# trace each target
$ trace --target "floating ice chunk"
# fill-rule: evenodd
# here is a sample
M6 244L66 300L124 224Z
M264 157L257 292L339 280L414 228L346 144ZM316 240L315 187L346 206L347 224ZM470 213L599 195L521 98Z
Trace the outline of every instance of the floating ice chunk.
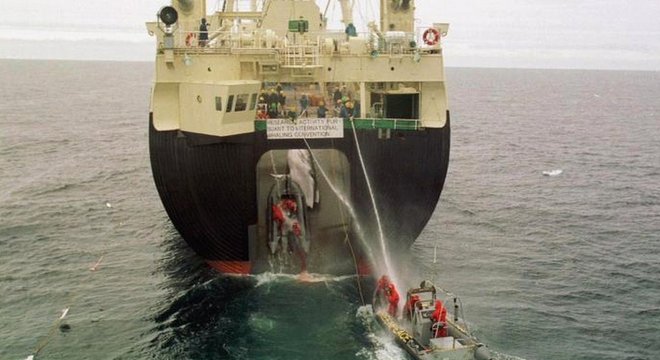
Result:
M97 262L88 270L93 271L94 271L98 270L99 267L104 257L105 256L101 256Z
M60 320L64 319L64 317L68 314L69 308L66 308L62 310L62 313L60 317L59 318Z
M112 205L108 202L106 202L106 207L111 208L112 208Z
M544 176L557 176L563 173L563 170L561 169L557 169L553 170L545 171L542 172Z

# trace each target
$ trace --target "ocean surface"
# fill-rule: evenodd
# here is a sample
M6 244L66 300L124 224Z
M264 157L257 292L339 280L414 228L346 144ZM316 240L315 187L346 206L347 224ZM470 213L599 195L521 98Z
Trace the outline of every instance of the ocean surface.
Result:
M314 276L315 282L301 283L292 277L271 274L242 278L219 277L191 253L170 224L153 185L148 156L148 113L153 64L141 63L28 61L0 61L0 360L22 360L33 354L38 359L408 359L365 315L355 277ZM447 69L448 87L452 112L452 153L446 186L435 214L408 256L396 256L401 277L432 279L437 285L459 295L471 330L502 359L660 359L660 72L463 69ZM558 176L544 176L543 171L563 170Z

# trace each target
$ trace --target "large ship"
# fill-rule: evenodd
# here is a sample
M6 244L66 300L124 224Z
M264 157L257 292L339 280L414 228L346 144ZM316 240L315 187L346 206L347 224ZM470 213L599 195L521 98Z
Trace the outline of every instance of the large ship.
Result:
M407 250L423 229L436 207L446 177L450 145L450 124L443 63L442 40L449 26L443 23L415 24L415 0L380 0L379 20L353 22L354 0L329 0L323 9L313 0L218 1L218 8L208 14L205 0L174 0L159 10L155 21L147 23L148 32L156 38L155 80L152 91L149 134L151 165L158 193L172 222L185 241L214 268L222 272L244 274L267 271L341 273L356 271L366 273L378 265L381 252L394 253ZM327 13L334 1L341 10L341 23L332 19ZM340 30L329 30L335 22Z

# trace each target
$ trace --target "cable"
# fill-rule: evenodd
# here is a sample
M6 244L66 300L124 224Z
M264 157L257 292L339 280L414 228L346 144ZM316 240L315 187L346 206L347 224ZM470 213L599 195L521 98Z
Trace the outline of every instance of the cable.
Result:
M389 273L393 269L390 264L389 254L383 231L380 217L376 203L373 190L371 185L362 154L359 143L356 130L354 121L350 120L353 132L353 135L361 166L367 187L369 191L371 201L378 228L378 231L382 249L384 265Z
M348 243L349 247L353 260L355 268L357 285L359 294L361 299L362 305L366 304L363 291L360 280L359 272L359 268L356 255L352 244L346 224L344 210L340 202L339 207L341 219L345 235L344 241ZM330 182L330 181L314 153L306 138L303 139L312 157L314 163L317 165L324 176L325 179L334 190L336 193L336 189Z
M28 359L32 359L38 355L50 342L63 321L68 314L70 309L75 306L80 298L80 293L73 293L66 302L67 307L63 309L61 314L53 323L50 328L48 333L42 340L38 342L33 351L32 355L28 356ZM104 257L102 254L98 261L91 267L89 269L90 272L94 272L98 269ZM88 277L85 279L85 283L92 274L90 273Z
M49 344L55 334L57 329L59 328L71 309L75 307L81 297L81 294L73 292L65 303L67 306L62 311L61 315L54 321L45 337L37 343L32 353L32 355L28 356L26 360L32 360ZM83 278L81 282L87 282L99 268L104 259L107 252L107 247L101 250L101 252L97 261L87 269L89 272L87 277ZM113 225L113 231L117 231L117 226L124 224L120 221L116 221L112 215L109 215L112 217L111 222ZM113 207L109 202L106 202L105 206L109 209Z

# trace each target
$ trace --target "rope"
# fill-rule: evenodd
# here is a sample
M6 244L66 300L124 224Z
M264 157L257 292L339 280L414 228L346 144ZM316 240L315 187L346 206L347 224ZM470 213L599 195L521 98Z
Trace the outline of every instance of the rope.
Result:
M382 231L382 226L377 206L375 201L374 194L362 154L359 143L356 130L354 121L351 119L350 123L351 123L355 144L358 152L358 155L363 173L369 191L373 209L375 214L378 227L378 231L381 243L383 255L383 261L385 262L385 266L388 271L391 271L392 268L389 262L388 250L386 246L384 235Z
M276 167L275 159L274 158L273 151L272 149L269 153L271 161L271 165L273 174L278 175L279 175L278 171Z
M359 272L359 268L356 257L354 249L350 240L350 238L347 225L346 226L345 213L343 207L339 204L340 215L343 226L342 225L345 235L344 242L348 243L351 254L352 255L355 267L358 290L361 300L363 306L366 304L360 280ZM332 160L334 165L331 169L334 175L335 168L339 165L337 157L336 152L332 152ZM333 146L334 144L334 140L332 140Z
M352 256L355 268L358 291L360 296L362 305L366 305L364 294L361 284L360 279L359 272L359 268L356 255L349 235L348 229L346 226L345 216L343 207L339 204L340 215L345 235L344 241L347 242ZM336 193L337 189L331 184L329 179L316 157L307 140L308 139L302 138L309 151L315 164L316 164L323 175L325 179L331 187ZM334 155L332 159L335 159Z
M31 355L26 358L26 360L32 360L49 344L58 329L68 314L71 308L75 307L82 296L80 293L72 293L65 303L68 304L62 311L61 315L53 322L46 336L37 343ZM89 282L89 280L99 268L105 257L108 248L102 250L97 261L92 266L88 268L89 272L87 277L83 278L81 282ZM111 223L113 223L113 229L115 232L117 227L123 224L121 221L117 221L114 216L111 215ZM105 205L109 210L113 207L108 201Z
M334 1L332 0L328 0L328 1L325 8L323 15L323 18L326 19L327 19L327 15L328 11L331 1Z
M80 298L80 294L73 293L66 302L68 304L67 307L62 310L62 314L54 321L49 330L47 334L42 340L38 342L33 351L32 355L28 356L28 359L32 359L38 355L50 342L52 338L56 333L56 331L62 323L71 308L75 306ZM98 269L105 255L101 255L97 262L88 270L93 273ZM90 272L89 277L84 280L86 283L92 275Z

